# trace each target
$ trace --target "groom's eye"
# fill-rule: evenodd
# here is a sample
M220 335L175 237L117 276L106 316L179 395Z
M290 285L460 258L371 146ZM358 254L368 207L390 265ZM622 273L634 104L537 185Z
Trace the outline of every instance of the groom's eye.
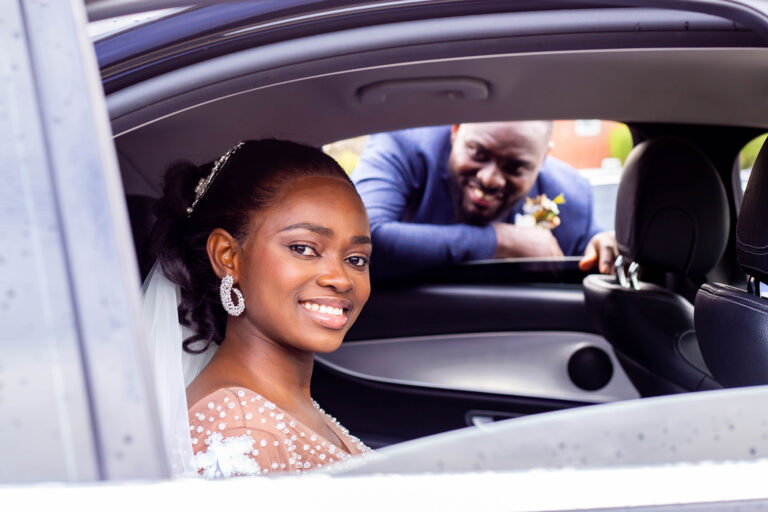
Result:
M488 160L489 156L488 151L481 147L473 146L470 149L470 154L473 160L480 162L484 162Z

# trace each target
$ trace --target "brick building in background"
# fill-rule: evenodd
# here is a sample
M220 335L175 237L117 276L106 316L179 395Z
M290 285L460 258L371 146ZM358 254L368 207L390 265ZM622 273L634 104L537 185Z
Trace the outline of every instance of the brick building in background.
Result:
M555 157L568 163L578 169L599 168L603 166L603 160L607 158L616 157L620 158L626 155L612 154L611 141L612 134L618 130L626 130L625 126L617 122L597 120L560 120L554 122L552 140L554 144L550 154ZM614 147L613 154L617 151Z

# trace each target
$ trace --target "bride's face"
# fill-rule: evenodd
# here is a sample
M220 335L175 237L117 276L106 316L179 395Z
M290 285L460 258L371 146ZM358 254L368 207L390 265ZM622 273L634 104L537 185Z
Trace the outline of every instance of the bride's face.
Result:
M339 178L319 177L305 177L288 184L273 205L255 218L252 231L243 244L243 259L240 268L239 285L246 302L246 318L261 338L306 352L328 352L337 349L370 295L369 262L371 253L370 228L365 208L351 185Z

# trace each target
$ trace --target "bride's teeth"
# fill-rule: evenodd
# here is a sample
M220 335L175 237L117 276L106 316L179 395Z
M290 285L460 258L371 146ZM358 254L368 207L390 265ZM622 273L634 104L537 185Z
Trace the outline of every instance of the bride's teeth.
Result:
M324 314L330 314L339 316L343 315L344 311L343 308L339 308L328 305L321 305L314 303L302 302L301 305L306 309L310 311L323 313Z

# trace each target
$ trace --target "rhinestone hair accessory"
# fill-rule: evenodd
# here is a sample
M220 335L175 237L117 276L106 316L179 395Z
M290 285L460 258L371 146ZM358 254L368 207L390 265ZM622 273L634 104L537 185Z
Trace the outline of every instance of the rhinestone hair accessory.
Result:
M232 155L246 143L242 141L235 146L217 160L210 173L206 176L200 179L194 190L195 194L194 200L186 210L187 217L190 217L193 212L195 207L205 194L220 171L225 165Z

